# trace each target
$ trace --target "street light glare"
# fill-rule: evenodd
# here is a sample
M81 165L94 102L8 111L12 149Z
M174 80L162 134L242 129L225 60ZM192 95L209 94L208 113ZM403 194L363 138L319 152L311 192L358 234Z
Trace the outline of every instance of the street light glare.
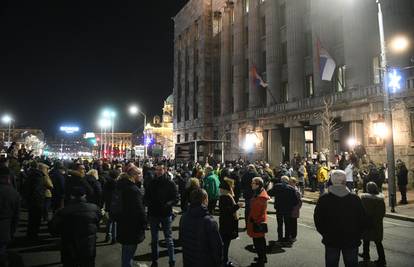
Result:
M98 123L100 127L101 128L105 129L110 127L111 125L111 121L105 118L103 118L99 120Z
M139 114L138 113L139 110L137 106L130 106L129 109L129 113L133 115Z
M2 122L7 124L11 122L12 121L12 117L9 115L4 115L2 118Z
M398 36L394 38L393 39L391 42L391 48L393 52L403 52L408 49L409 43L408 39L404 36Z

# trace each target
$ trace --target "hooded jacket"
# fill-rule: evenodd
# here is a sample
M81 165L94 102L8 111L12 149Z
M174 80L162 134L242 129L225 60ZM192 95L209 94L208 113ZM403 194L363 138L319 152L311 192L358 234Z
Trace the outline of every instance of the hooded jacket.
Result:
M315 208L314 215L314 220L317 231L322 235L322 242L326 247L344 249L358 247L361 243L362 234L365 228L366 222L365 211L362 205L361 199L357 195L353 194L343 185L333 185L328 188L328 193L323 194L319 199Z
M222 266L223 246L222 240L219 231L218 226L213 217L209 214L207 208L202 205L200 206L190 206L187 212L185 212L180 221L179 228L179 236L183 249L183 267L217 267Z

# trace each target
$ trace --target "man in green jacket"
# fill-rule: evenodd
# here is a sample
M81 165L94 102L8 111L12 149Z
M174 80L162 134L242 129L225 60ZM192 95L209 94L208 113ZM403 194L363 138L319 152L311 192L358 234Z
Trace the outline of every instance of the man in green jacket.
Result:
M210 214L213 214L215 208L218 200L219 198L219 190L220 182L218 177L215 173L214 175L213 169L211 166L207 166L205 169L204 188L206 191L208 195L208 210Z

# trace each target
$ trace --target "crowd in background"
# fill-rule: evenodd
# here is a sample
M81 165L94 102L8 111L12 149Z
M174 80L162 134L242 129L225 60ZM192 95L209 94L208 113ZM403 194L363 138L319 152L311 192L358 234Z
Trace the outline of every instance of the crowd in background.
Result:
M369 242L374 241L377 246L379 258L377 266L385 266L385 257L382 245L382 221L385 211L384 201L381 195L383 184L387 178L385 165L377 166L365 156L359 157L353 153L336 156L331 164L321 152L305 159L297 154L291 160L273 168L264 161L249 162L241 160L223 163L211 162L178 162L166 159L136 160L87 160L77 159L66 161L32 157L28 151L13 144L8 151L8 157L0 160L0 193L7 196L7 203L0 203L8 208L0 211L0 218L9 218L0 220L0 261L5 264L6 246L12 239L17 226L20 206L26 207L28 214L27 239L33 241L39 240L39 229L42 221L48 224L51 234L61 236L61 258L64 266L94 266L96 253L96 235L99 228L103 226L106 230L106 242L113 244L119 242L122 246L122 267L131 266L138 246L145 238L145 231L150 229L152 266L158 266L159 250L159 228L163 231L167 247L170 266L175 266L176 258L172 233L172 225L175 215L173 207L179 203L182 215L179 226L180 243L183 248L183 266L232 266L229 256L230 242L239 236L239 217L244 217L245 230L252 239L257 255L252 266L263 266L267 263L266 248L266 233L273 230L267 227L267 203L273 197L277 220L278 244L293 244L297 239L297 223L305 191L319 191L321 196L315 209L315 225L322 236L326 249L326 266L336 266L342 249L347 266L354 266L355 253L363 239L363 258L369 260ZM402 161L397 160L398 185L401 192L401 204L406 204L407 169ZM328 222L332 219L340 222L334 226ZM359 198L356 193L362 189L363 193ZM218 224L213 216L218 215ZM244 207L244 215L240 210Z

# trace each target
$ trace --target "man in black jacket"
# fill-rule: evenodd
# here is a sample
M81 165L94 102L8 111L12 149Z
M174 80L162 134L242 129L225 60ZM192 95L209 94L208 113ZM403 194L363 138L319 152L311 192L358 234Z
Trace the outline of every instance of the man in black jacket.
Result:
M356 195L351 193L346 186L346 176L344 171L340 170L335 170L331 172L332 185L328 189L328 193L322 195L319 199L316 206L314 214L314 220L317 231L323 236L322 242L325 246L325 256L326 266L338 266L341 252L342 251L345 266L358 266L358 248L361 243L362 234L365 228L366 223L365 212L360 198Z
M269 192L269 196L274 196L274 207L276 211L277 218L277 222L278 242L293 242L292 235L292 216L291 216L293 208L298 204L299 200L293 187L289 186L289 177L285 176L281 176L281 183L276 184ZM285 234L283 237L283 232Z
M208 200L208 196L206 191L202 189L195 189L190 196L190 202L191 204L188 210L182 217L180 221L179 232L179 236L183 249L183 267L190 267L197 266L200 267L217 267L222 266L223 248L223 243L219 231L217 223L207 210Z
M42 212L44 205L45 197L44 174L38 169L38 164L35 160L30 163L30 168L28 171L28 176L25 183L24 187L25 193L25 199L27 204L28 210L28 224L27 235L28 239L33 240L37 240L40 226L41 222L41 218Z
M0 266L6 266L7 258L6 250L7 244L11 241L14 234L16 230L17 225L19 216L20 198L18 193L13 187L10 182L11 175L10 170L6 167L0 167L0 208L1 206L0 213Z
M174 245L172 235L172 207L178 200L178 192L175 184L165 173L164 164L156 165L155 172L155 177L151 180L145 191L144 203L148 206L148 218L150 223L151 235L152 266L158 266L157 262L159 257L158 248L158 241L159 225L161 224L167 246L168 246L169 262L170 267L175 265Z
M397 181L400 193L401 193L401 202L400 200L399 204L408 204L407 197L407 193L408 175L408 171L406 167L404 162L402 160L398 159L397 162Z
M52 181L53 186L52 193L52 209L54 213L59 209L63 207L64 194L65 178L65 170L63 165L61 161L56 161L53 166L53 168L50 172L49 175Z
M85 189L82 187L72 187L72 190L70 194L71 199L66 206L55 214L49 225L50 230L52 234L61 236L61 259L64 267L95 267L96 245L96 234L99 227L99 223L101 216L99 208L94 204L86 202L86 198Z

